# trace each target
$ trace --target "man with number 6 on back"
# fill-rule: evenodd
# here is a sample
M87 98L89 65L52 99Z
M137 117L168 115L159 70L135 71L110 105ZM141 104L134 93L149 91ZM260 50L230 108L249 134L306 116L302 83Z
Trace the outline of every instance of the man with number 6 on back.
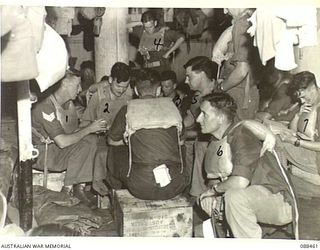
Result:
M275 144L275 138L272 133L261 124L255 121L248 120L235 124L234 121L236 114L237 107L234 100L229 94L222 92L216 92L202 98L201 107L200 105L201 112L197 119L201 126L202 133L210 133L214 138L209 143L205 158L205 168L209 179L221 179L218 183L200 195L200 199L201 207L211 216L213 207L216 197L224 194L226 219L231 229L233 236L237 238L261 238L263 233L259 223L277 225L285 225L291 222L294 218L295 198L292 187L288 181L286 174L280 163L279 159L273 148Z

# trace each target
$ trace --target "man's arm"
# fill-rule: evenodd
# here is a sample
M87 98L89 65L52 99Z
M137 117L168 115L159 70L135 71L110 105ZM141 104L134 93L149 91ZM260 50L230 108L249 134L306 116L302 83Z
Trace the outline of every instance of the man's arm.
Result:
M93 122L88 126L79 130L76 132L69 134L60 134L54 137L53 139L59 148L64 148L74 144L78 142L83 138L88 135L92 133L104 131L106 130L106 123L103 119L99 119L99 120Z
M181 45L184 41L185 40L184 37L179 37L181 38L178 38L174 44L163 56L164 58L168 58L169 57L171 53L181 46Z
M207 197L214 196L224 193L228 190L231 189L241 189L246 188L249 184L250 183L249 180L244 177L238 176L231 176L226 180L215 185L214 188L211 188L201 194L200 199L200 201Z
M116 141L112 140L109 136L107 140L107 141L109 145L114 146L118 146L125 145L124 141L122 140Z
M230 74L227 79L226 79L222 82L220 86L223 91L227 91L238 85L248 76L249 70L249 63L240 61L236 63L236 67L234 69Z
M96 114L97 114L97 109L99 106L99 99L98 94L99 93L95 92L90 99L86 108L82 116L81 121L79 127L82 128L86 127L90 125L92 121L96 120L98 118Z
M119 111L116 116L113 122L109 131L108 137L107 141L109 145L116 146L126 145L125 144L123 140L123 135L126 129L126 118L127 106L123 106Z

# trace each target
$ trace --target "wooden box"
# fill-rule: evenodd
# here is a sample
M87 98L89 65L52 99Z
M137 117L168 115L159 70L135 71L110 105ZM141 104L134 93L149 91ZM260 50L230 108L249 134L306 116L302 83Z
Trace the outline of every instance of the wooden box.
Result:
M114 196L114 214L117 227L120 236L141 237L192 237L193 215L192 207L185 197L181 196L178 196L169 200L159 201L141 200L134 197L126 190L116 190Z
M64 185L65 172L60 172L62 173L48 173L47 182L47 188L54 191L60 192L62 188ZM36 185L43 186L44 173L40 171L33 169L32 172L33 170L32 176L33 174L33 185Z

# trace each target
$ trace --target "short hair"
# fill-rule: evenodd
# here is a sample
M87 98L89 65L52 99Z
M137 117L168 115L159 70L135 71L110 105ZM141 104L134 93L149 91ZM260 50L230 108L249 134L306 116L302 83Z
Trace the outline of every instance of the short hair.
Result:
M208 57L204 56L198 56L189 60L184 66L185 69L190 66L191 66L192 71L200 72L203 71L210 80L216 79L218 68L219 67L218 64L210 60Z
M93 70L94 71L95 69L95 65L93 61L89 60L85 61L83 61L80 65L80 70L88 68Z
M123 82L127 82L129 80L130 76L130 67L126 64L122 62L117 62L112 66L111 71L111 76L114 80L115 77L117 79L117 83Z
M314 74L308 71L302 71L302 72L295 74L293 77L292 83L297 89L306 88L311 85L314 84L316 85L316 81L315 76Z
M166 70L168 71L163 71L161 74L161 81L165 81L170 80L174 83L177 83L177 77L175 72L171 70Z
M95 67L93 61L85 61L81 63L80 68L81 86L83 90L87 90L90 86L96 82L95 71Z
M159 72L156 71L151 69L143 69L139 70L136 76L136 86L139 93L144 93L153 91L156 87L160 86L160 80L161 80Z
M202 104L205 100L209 102L211 106L219 110L224 113L227 117L229 121L233 122L236 115L237 106L234 100L228 93L221 91L217 91L203 97L202 100Z
M158 21L157 15L156 15L155 11L149 10L147 11L146 11L142 14L141 18L141 22L144 23L151 21Z
M316 85L316 81L315 76L314 74L308 71L303 71L294 75L293 74L292 80L287 92L293 99L298 98L298 92L300 89L304 89L313 84Z
M187 95L191 94L191 90L189 85L185 83L179 83L176 88L176 91L180 91L185 94Z

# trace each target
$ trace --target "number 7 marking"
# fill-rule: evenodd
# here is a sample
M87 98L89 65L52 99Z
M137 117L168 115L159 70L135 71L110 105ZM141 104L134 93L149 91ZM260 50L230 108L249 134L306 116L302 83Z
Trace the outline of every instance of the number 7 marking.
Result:
M309 119L308 121L308 119L304 119L305 124L304 129L303 133L304 132L306 131L306 128L308 124Z

